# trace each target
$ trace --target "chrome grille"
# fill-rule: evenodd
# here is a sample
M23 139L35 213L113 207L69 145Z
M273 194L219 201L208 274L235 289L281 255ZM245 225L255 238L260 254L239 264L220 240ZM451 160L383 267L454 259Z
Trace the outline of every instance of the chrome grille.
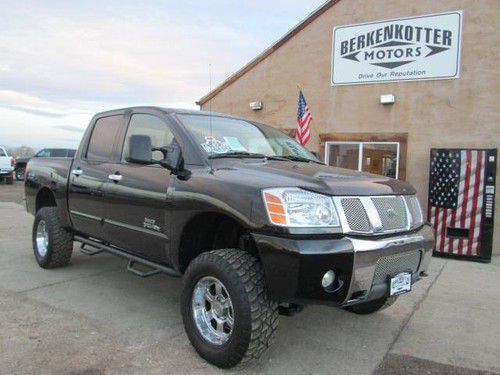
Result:
M421 208L417 197L415 196L408 196L407 195L406 200L410 214L412 218L412 222L413 226L419 225L423 223L423 218Z
M401 196L395 197L373 197L372 201L377 210L384 231L402 230L407 228L408 224L408 220L405 202Z
M360 199L358 198L342 198L341 201L342 207L348 224L351 230L361 232L370 232L371 228L370 222L364 207Z
M380 284L386 282L388 277L392 277L399 273L407 271L411 271L412 274L418 270L421 258L421 250L416 250L414 251L383 257L378 260L376 266L373 281L373 285Z

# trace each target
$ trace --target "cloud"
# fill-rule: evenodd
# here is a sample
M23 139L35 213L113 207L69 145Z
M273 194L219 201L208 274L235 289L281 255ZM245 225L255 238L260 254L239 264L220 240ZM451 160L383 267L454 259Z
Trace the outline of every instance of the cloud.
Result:
M72 132L83 133L85 130L86 129L78 126L70 125L56 125L51 127L54 129L59 129Z
M2 0L0 16L0 108L3 115L0 125L0 137L9 136L14 143L26 136L26 128L45 129L35 140L38 144L54 142L58 131L68 130L67 126L84 127L92 114L104 110L135 105L156 105L174 107L197 108L194 102L209 91L209 63L212 67L212 88L258 54L324 0L290 0L239 2L220 0L205 2L190 0L179 2L152 2L77 0L69 2L60 0L33 1Z

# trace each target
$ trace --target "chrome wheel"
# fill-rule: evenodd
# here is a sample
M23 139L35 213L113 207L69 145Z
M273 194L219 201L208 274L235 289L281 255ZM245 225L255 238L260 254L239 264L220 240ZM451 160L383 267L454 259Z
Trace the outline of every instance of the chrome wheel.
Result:
M233 331L234 321L234 314L232 302L227 290L220 280L214 277L207 276L198 281L192 293L192 306L193 316L197 329L204 339L212 344L221 345L228 341Z
M43 257L47 254L48 247L49 241L49 236L47 231L46 224L44 220L40 220L37 227L36 236L36 249L39 255Z

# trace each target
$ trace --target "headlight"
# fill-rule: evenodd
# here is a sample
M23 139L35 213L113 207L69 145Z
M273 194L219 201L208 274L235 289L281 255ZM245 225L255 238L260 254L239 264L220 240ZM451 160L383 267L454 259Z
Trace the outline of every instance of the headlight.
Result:
M275 188L263 190L263 197L270 222L275 225L291 227L337 227L340 225L338 216L331 198L327 196L311 192L297 188Z

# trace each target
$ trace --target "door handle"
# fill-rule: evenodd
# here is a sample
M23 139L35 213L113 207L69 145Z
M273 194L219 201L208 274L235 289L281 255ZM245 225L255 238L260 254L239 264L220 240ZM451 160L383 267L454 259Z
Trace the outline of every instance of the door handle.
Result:
M83 174L83 170L79 169L73 169L71 173L76 176L79 176Z
M108 177L108 179L113 181L118 182L122 180L122 175L118 174L110 174Z

